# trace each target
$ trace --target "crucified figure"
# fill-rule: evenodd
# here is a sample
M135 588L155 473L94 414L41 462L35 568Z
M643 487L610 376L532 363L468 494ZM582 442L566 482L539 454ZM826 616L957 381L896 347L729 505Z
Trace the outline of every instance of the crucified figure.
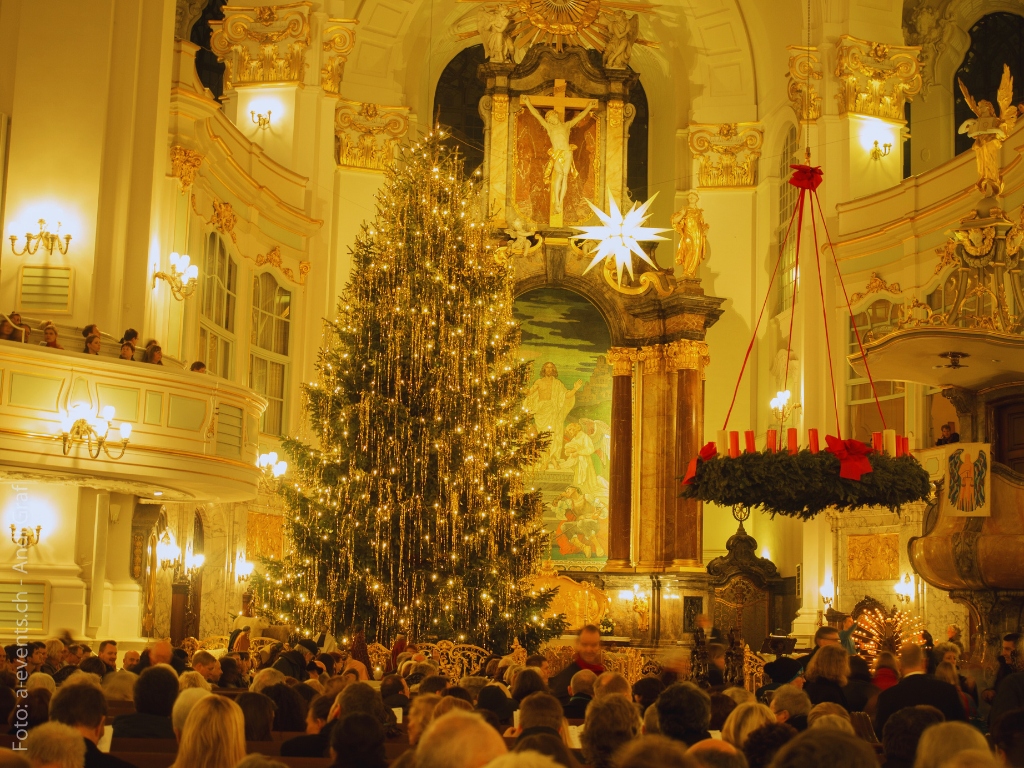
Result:
M555 110L549 110L543 118L532 104L528 96L524 95L523 100L528 109L546 131L552 146L549 152L550 158L545 168L544 181L552 188L552 213L561 214L570 174L578 175L573 160L573 154L577 146L569 143L570 132L590 111L594 107L596 102L592 101L574 118L567 122L562 119Z

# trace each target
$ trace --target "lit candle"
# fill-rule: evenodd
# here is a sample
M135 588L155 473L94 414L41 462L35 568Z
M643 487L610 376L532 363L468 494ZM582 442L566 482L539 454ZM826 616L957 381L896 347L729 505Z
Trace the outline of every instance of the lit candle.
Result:
M788 428L787 432L788 450L790 455L795 455L798 451L798 445L797 428Z
M891 456L896 456L896 433L894 429L885 429L883 432L883 445L885 453Z
M768 452L776 453L776 441L777 431L774 429L767 429L767 448Z
M875 451L883 451L883 437L881 432L872 432L872 446Z
M815 454L819 452L819 443L818 430L813 428L808 430L808 439L810 451Z
M739 431L729 431L729 452L730 458L736 458L740 455L739 444Z
M745 436L745 453L752 453L756 452L755 432L751 430L747 430L744 434Z

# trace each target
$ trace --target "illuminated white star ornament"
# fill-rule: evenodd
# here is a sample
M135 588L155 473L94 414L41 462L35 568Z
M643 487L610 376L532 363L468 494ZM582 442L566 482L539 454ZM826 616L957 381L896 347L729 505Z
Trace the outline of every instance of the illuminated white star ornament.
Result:
M604 225L574 227L586 234L589 239L599 240L594 257L584 274L604 259L614 257L620 287L622 282L623 268L627 270L631 280L633 279L632 254L636 254L653 268L658 268L639 245L640 241L663 241L667 239L659 235L668 229L639 226L649 217L647 210L656 197L657 193L637 208L636 204L623 216L609 191L609 201L610 213L606 214L589 200L586 201Z

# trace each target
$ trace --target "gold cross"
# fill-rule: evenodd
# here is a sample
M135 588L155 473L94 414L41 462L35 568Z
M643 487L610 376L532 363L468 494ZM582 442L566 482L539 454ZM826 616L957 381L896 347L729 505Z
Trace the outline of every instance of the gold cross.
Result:
M563 123L566 118L566 109L582 110L590 103L592 99L575 98L566 96L566 80L557 78L554 82L554 91L553 96L538 95L529 97L532 104L537 108L550 107L557 113Z

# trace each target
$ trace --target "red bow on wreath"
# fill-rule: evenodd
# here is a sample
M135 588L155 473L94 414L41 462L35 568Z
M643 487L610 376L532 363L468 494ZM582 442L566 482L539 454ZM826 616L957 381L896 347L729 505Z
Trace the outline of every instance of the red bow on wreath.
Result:
M836 455L840 462L840 477L858 481L862 480L862 475L873 471L868 456L874 449L856 439L842 440L827 434L826 439L828 451Z
M792 165L790 166L795 172L787 182L796 188L814 191L822 183L823 177L822 171L820 167L814 167L806 165Z
M717 454L717 448L715 442L709 442L701 449L698 456L691 460L686 474L682 482L683 486L691 484L696 474L698 461L706 461Z

